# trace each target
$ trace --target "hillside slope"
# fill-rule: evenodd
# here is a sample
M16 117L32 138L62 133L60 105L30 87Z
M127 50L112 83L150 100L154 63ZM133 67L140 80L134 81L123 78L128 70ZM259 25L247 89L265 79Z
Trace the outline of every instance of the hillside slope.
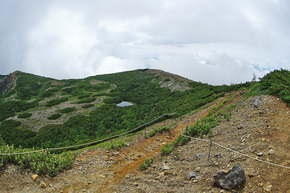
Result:
M24 190L35 192L71 192L75 191L106 192L187 192L192 190L199 192L224 192L215 186L212 175L219 170L228 170L234 165L240 165L246 170L247 182L235 192L256 192L267 191L284 192L289 189L289 132L290 72L286 70L276 70L268 74L259 81L228 86L213 86L188 80L179 76L158 70L145 69L112 74L95 76L77 80L56 80L20 72L15 72L1 80L6 86L0 98L0 166L3 191L20 192ZM191 170L197 173L199 180L188 180L185 175ZM213 141L210 146L210 141L190 140L180 133L187 135ZM41 175L40 180L33 182L30 176L34 173ZM130 106L121 107L116 105L122 101L131 102ZM47 184L45 189L38 188L42 179ZM91 144L98 144L88 148L72 151ZM124 136L111 140L112 136L120 134ZM164 164L171 169L162 170ZM36 152L29 154L21 152Z
M192 125L210 112L210 110L216 107L228 98L234 96L231 100L226 103L222 110L226 111L231 106L230 117L222 117L221 123L213 131L211 140L231 149L256 158L284 166L290 166L289 125L290 121L289 116L290 110L288 106L276 97L263 95L246 98L242 97L244 91L237 91L183 117L160 122L135 136L127 146L117 151L95 148L83 151L76 159L71 169L53 178L42 177L34 182L30 177L33 173L21 172L16 166L9 166L1 176L0 191L24 192L232 192L223 190L214 185L213 173L220 170L229 170L235 165L241 165L245 171L246 177L246 184L233 192L287 192L290 188L289 169L263 163L220 147L212 145L209 159L209 143L193 140L183 146L179 146L168 155L162 155L161 150L164 145L171 142L180 135L184 127ZM157 126L170 126L171 132L160 133L146 139L144 136ZM140 171L139 167L147 158L154 158L153 164L146 170ZM196 180L187 180L186 175L191 170L196 171L200 179ZM166 172L161 169L164 163L170 167ZM39 187L41 180L47 184L46 188ZM257 98L260 102L256 108L253 104ZM273 154L268 154L270 149L274 150ZM196 158L198 154L203 154L200 158ZM263 151L261 157L256 155ZM207 135L204 139L208 139Z
M20 72L15 72L4 78L1 82L3 92L0 98L0 134L5 142L10 145L19 146L27 148L48 148L79 144L92 141L132 129L164 114L175 112L181 114L187 113L224 95L224 91L235 90L249 86L253 83L248 83L229 86L213 86L192 81L176 75L157 70L144 69L112 74L94 76L82 79L58 80L53 79ZM133 105L129 107L118 107L117 104L123 101L131 102Z

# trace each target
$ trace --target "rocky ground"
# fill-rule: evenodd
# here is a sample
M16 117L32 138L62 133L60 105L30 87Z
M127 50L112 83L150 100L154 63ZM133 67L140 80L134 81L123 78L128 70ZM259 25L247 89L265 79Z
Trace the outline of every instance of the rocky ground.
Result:
M155 78L154 81L158 83L161 86L159 87L164 87L168 88L172 91L184 91L188 90L192 88L189 84L189 82L193 82L192 81L188 79L175 74L168 73L161 70L153 69L149 69L144 73L153 74Z
M255 158L284 166L290 167L290 139L289 134L290 108L276 97L270 96L262 96L250 97L246 99L242 97L242 93L236 92L237 96L226 105L236 104L235 108L232 110L230 120L224 120L214 130L211 138L205 137L230 149L226 149L210 143L192 139L188 144L178 147L167 156L162 156L160 152L163 146L177 138L186 125L193 125L195 121L205 117L209 110L221 102L228 96L211 104L204 108L178 120L167 120L156 125L171 125L171 132L159 133L148 139L144 138L145 132L136 136L129 146L117 151L111 151L101 148L85 150L77 157L73 166L70 170L64 172L53 178L42 176L36 181L31 180L32 173L21 171L15 166L10 166L1 174L0 191L5 192L121 192L237 192L290 192L290 176L289 169L261 162L236 153L230 150L237 151ZM245 172L246 180L241 186L231 191L223 190L215 185L213 174L218 171L227 171L236 165L241 165ZM139 167L148 158L154 158L153 164L146 170L140 171ZM196 172L196 178L188 179L188 172ZM256 99L260 101L256 108L253 104ZM163 170L164 165L169 168ZM44 188L40 187L42 181Z

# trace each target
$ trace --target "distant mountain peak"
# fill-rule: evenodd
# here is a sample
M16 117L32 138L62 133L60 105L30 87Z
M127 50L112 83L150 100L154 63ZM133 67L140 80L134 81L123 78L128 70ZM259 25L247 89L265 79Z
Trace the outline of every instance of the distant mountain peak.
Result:
M155 69L147 69L147 70L143 72L154 75L155 79L154 81L159 83L160 87L164 87L169 88L172 92L177 91L184 91L188 90L192 88L188 83L193 81L178 75L167 72L161 70Z

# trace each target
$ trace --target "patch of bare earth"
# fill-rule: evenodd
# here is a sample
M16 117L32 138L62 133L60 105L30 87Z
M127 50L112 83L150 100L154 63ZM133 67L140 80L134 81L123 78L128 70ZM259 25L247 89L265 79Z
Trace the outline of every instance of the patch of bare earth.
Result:
M193 125L195 121L205 117L209 110L224 100L226 97L212 103L207 107L180 120L167 120L156 125L169 125L173 122L177 122L171 126L171 133L160 133L148 139L138 135L129 146L117 151L108 151L102 148L90 150L84 150L77 158L72 168L51 179L43 176L35 182L30 179L31 173L21 172L13 167L13 171L8 168L1 176L0 191L15 192L113 192L231 192L215 187L213 175L217 171L230 169L235 165L241 165L245 171L246 179L244 184L233 192L289 192L290 186L289 169L263 163L228 150L215 145L210 148L210 143L194 140L183 146L178 147L167 156L162 156L160 152L163 146L177 138L185 125ZM227 104L236 104L229 121L224 120L213 131L213 136L209 139L231 149L247 155L284 166L290 166L290 143L289 132L290 114L289 107L274 96L262 96L245 99L237 92L237 97ZM145 171L140 171L139 167L146 159L154 157L154 163ZM189 171L195 171L200 178L196 181L185 178ZM256 98L261 99L258 108L254 108L253 103ZM48 186L44 188L39 187L40 181L44 181ZM162 172L164 161L170 169ZM270 149L274 151L273 155L268 154ZM203 155L197 159L197 154Z

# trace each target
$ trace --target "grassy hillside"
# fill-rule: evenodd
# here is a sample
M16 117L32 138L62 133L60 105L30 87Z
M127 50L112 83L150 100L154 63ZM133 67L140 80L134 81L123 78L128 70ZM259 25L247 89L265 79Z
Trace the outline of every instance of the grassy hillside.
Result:
M6 92L1 97L0 106L1 110L0 115L0 134L4 142L10 145L19 146L27 148L33 147L42 148L65 146L84 143L116 134L133 129L163 114L175 112L182 115L200 107L222 96L227 92L246 88L250 88L248 95L259 94L263 93L276 95L280 97L289 104L289 71L285 70L275 71L262 78L260 82L247 83L228 86L224 85L220 86L214 86L192 81L186 81L186 91L173 91L166 87L162 87L161 82L169 80L175 80L174 84L178 85L182 80L176 79L172 79L172 74L166 76L160 77L153 73L149 73L147 69L104 75L94 76L83 79L57 80L37 76L25 73L16 73L15 86ZM126 107L118 107L116 104L122 101L129 101L135 105ZM33 128L33 125L42 124L40 129Z
M84 79L56 80L19 72L10 74L9 79L15 82L8 82L10 86L0 97L0 153L32 151L36 149L74 145L97 140L133 129L164 114L174 112L181 115L188 113L213 101L224 95L225 92L230 92L241 89L249 89L246 95L274 94L289 104L289 71L280 69L269 73L258 82L248 82L243 84L215 86L187 80L177 76L163 72L144 69L119 73L89 77ZM44 174L56 175L58 171L66 169L72 164L74 154L70 152L57 155L43 152L31 157L27 155L5 156L0 159L0 168L6 164L11 162ZM212 124L216 124L214 117L208 117L185 131L192 136L201 136L209 132ZM122 101L132 102L133 106L121 107L116 106ZM164 154L171 151L174 146L175 142L163 148ZM182 138L178 138L175 144L187 142ZM213 109L213 115L219 109ZM42 126L38 129L34 129L38 125Z

